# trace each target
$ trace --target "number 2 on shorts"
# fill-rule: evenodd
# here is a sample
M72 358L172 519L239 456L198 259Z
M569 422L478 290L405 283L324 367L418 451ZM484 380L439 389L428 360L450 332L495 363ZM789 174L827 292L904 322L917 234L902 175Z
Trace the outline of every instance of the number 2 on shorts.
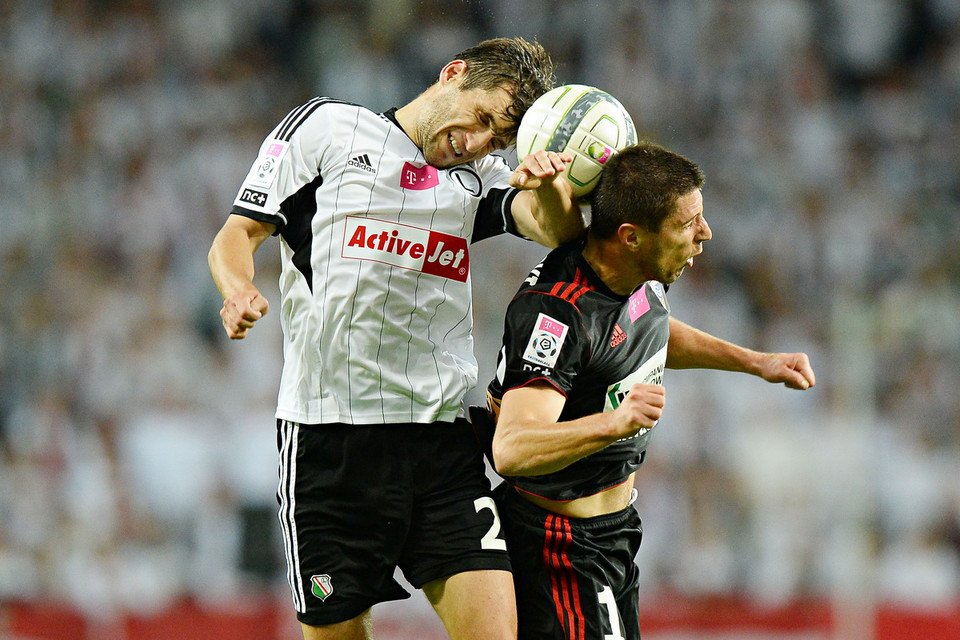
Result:
M493 521L490 528L481 539L481 548L487 550L495 550L506 551L506 542L499 538L501 527L498 510L492 497L482 497L474 500L474 506L477 513L484 509L489 509L493 516Z

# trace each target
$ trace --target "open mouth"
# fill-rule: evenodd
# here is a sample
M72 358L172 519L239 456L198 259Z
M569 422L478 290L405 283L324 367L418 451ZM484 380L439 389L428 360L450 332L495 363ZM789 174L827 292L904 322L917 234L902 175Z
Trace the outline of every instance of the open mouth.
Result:
M462 156L463 152L460 149L457 143L452 134L448 134L448 139L453 150L455 155L458 157Z

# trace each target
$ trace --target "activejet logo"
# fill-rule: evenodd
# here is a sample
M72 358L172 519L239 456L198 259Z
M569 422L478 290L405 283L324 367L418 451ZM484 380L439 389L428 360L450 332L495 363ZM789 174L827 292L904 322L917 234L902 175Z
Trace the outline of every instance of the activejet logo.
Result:
M355 216L347 216L342 255L346 258L374 261L462 282L466 281L469 271L469 256L466 239L460 237L411 226Z

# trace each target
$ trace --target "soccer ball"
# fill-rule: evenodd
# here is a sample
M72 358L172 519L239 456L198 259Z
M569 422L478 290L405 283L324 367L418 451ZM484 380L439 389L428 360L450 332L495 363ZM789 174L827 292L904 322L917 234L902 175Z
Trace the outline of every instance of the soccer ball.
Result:
M522 161L527 155L542 150L571 153L574 157L565 173L578 197L588 194L597 184L604 164L613 154L627 146L637 142L637 134L632 118L620 102L607 92L586 85L568 84L553 89L536 100L522 118L518 132L516 145L518 161Z

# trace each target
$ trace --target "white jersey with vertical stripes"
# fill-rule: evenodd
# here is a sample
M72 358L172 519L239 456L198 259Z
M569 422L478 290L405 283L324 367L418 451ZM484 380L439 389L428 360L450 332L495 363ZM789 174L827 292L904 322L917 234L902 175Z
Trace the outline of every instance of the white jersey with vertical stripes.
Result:
M510 207L515 191L507 186L511 169L501 157L492 156L441 171L425 163L422 153L397 123L392 111L381 114L341 101L317 98L292 111L268 136L238 193L231 213L275 224L280 238L282 265L279 312L284 339L284 361L276 417L306 424L332 423L367 424L450 421L462 414L463 395L477 383L477 364L473 352L469 243L506 231L514 232Z

